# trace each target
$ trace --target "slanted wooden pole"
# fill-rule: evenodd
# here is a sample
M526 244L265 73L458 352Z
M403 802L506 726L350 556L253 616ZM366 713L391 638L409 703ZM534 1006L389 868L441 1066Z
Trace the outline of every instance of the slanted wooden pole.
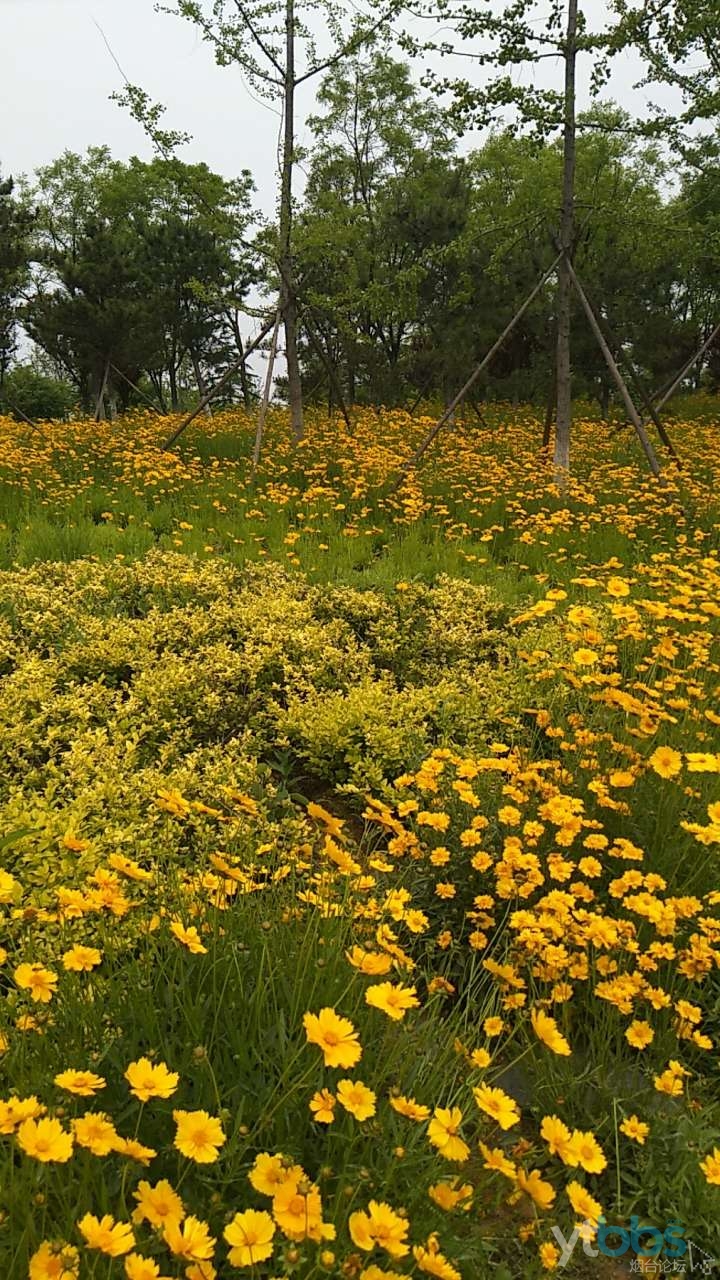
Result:
M609 347L601 328L570 260L566 258L566 268L611 375L622 397L626 410L646 456L651 471L656 478L661 478L661 469L652 446L623 377Z
M416 466L443 427L448 421L456 408L465 397L502 347L507 339L558 267L564 253L560 252L511 319L503 331L450 403L443 414L426 435L414 454L401 465L400 476L390 492L394 494L401 485L405 475L409 470Z
M232 379L253 351L257 349L265 337L275 324L275 315L272 319L264 323L258 335L247 346L242 357L233 363L222 377L200 400L193 411L186 417L164 442L161 447L163 451L169 450L175 443L181 434Z
M699 349L686 363L680 372L655 404L655 408L658 412L666 402L670 399L692 368L702 357L720 334L720 322Z
M111 369L145 401L155 414L162 415L162 410L157 407L153 402L131 379L115 366L111 365Z
M353 428L338 377L330 359L323 348L321 340L315 329L314 321L310 317L306 310L302 317L310 340L327 373L331 388L337 397L340 409L348 429Z
M106 359L103 376L96 403L95 420L97 422L105 419L105 407L104 402L110 369L110 360Z
M266 417L270 398L280 325L282 316L282 308L279 306L277 313L269 351L264 389L262 399L259 407L252 461L251 473L254 475L258 467L262 445Z

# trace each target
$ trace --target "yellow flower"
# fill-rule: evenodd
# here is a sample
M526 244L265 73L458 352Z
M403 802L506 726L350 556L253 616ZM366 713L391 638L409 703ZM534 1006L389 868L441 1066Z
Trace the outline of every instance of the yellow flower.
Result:
M455 1107L450 1109L442 1108L436 1108L428 1127L428 1137L430 1142L440 1153L444 1158L451 1161L464 1162L470 1154L470 1148L459 1135L459 1131L462 1120L462 1113L460 1108Z
M474 1190L471 1184L465 1184L458 1187L457 1177L452 1183L440 1182L429 1187L428 1195L438 1206L447 1211L453 1210L459 1206L466 1212L471 1208Z
M586 1173L600 1174L607 1166L607 1160L600 1146L592 1133L575 1130L572 1135L571 1144L573 1154L576 1158L576 1163L580 1165Z
M700 1168L709 1184L716 1185L720 1185L720 1148L716 1147L704 1160L700 1162Z
M501 1148L491 1148L482 1142L479 1142L479 1149L484 1158L484 1167L490 1171L497 1172L512 1181L517 1179L517 1169L514 1163L508 1159Z
M366 1004L382 1011L394 1020L402 1020L408 1009L419 1007L419 1000L417 999L415 987L406 987L399 984L395 985L389 982L368 986L365 995Z
M267 1196L274 1197L278 1189L290 1181L298 1181L304 1177L304 1170L298 1165L294 1165L280 1153L273 1155L266 1153L259 1153L248 1176L251 1185L260 1193Z
M170 929L174 936L193 954L207 954L207 949L201 941L197 928L194 926L185 927L181 921L176 920L171 922Z
M550 1271L556 1269L560 1256L560 1252L556 1245L551 1242L544 1242L539 1247L538 1253L543 1269Z
M436 1235L430 1235L425 1246L421 1245L413 1246L413 1255L417 1265L420 1270L441 1280L462 1280L461 1274L440 1251Z
M376 1095L360 1081L353 1081L349 1079L342 1079L337 1086L337 1099L343 1108L355 1117L359 1122L376 1115Z
M392 968L392 959L389 955L367 951L355 945L351 951L346 951L346 957L351 965L361 972L371 976L377 976L387 974Z
M106 1083L105 1079L101 1076L89 1071L67 1069L54 1077L54 1083L59 1087L78 1096L92 1096L97 1092L105 1087Z
M88 1213L78 1223L78 1227L86 1242L88 1248L96 1249L112 1257L118 1257L130 1252L135 1243L132 1227L129 1223L115 1221L111 1215L105 1215L100 1219Z
M406 1240L409 1227L406 1219L396 1212L387 1203L370 1200L367 1212L357 1211L351 1214L348 1221L348 1228L352 1241L359 1248L369 1252L375 1246L382 1248L393 1258L405 1257L410 1250Z
M550 1183L542 1180L539 1170L533 1170L527 1173L520 1167L517 1171L517 1185L519 1189L527 1194L542 1211L549 1208L555 1200L556 1192Z
M38 1101L35 1095L27 1098L12 1098L7 1101L0 1101L0 1134L13 1134L24 1119L35 1119L45 1113L46 1107Z
M173 1114L177 1129L174 1144L182 1154L198 1163L212 1163L217 1160L219 1148L226 1142L226 1136L223 1131L219 1120L211 1116L204 1110L190 1112L177 1109Z
M669 747L661 747L657 748L649 758L648 763L655 773L663 778L668 779L678 775L682 768L682 757L681 753Z
M167 1180L160 1180L153 1187L148 1181L140 1181L133 1195L139 1204L132 1214L133 1221L138 1222L146 1221L155 1228L161 1228L169 1220L181 1221L185 1215L184 1203Z
M78 1250L73 1246L64 1242L44 1241L29 1260L29 1280L78 1280L80 1261Z
M275 1226L272 1218L268 1212L249 1209L242 1213L237 1213L225 1229L223 1234L226 1241L232 1246L227 1259L232 1266L239 1267L253 1266L257 1263L267 1260L273 1252L273 1239L275 1232Z
M499 1088L482 1085L473 1088L473 1093L477 1104L480 1109L496 1121L501 1129L506 1130L518 1123L520 1119L520 1111L516 1102Z
M402 1095L394 1095L390 1097L390 1105L397 1113L405 1117L414 1121L425 1121L430 1115L430 1110L427 1106L417 1103L414 1098L408 1098Z
M625 580L618 577L610 577L607 582L605 588L606 593L611 596L617 598L627 597L630 593L630 588L628 584Z
M319 1189L302 1175L299 1179L287 1180L275 1193L272 1204L272 1213L276 1223L288 1238L299 1242L307 1238L313 1239L317 1242L325 1238L332 1238L334 1230L325 1226L322 1221L322 1204Z
M531 1012L531 1022L536 1035L545 1045L555 1053L562 1056L569 1056L571 1052L571 1047L559 1031L555 1019L540 1009L536 1009Z
M43 1003L49 1003L54 995L57 986L58 978L54 972L37 963L31 964L25 963L18 966L14 972L14 980L19 988L29 990L33 1001Z
M639 1120L637 1116L633 1114L625 1119L619 1126L621 1132L629 1138L643 1145L649 1133L649 1125Z
M114 1151L118 1154L137 1161L147 1166L157 1155L157 1151L150 1147L144 1145L136 1139L122 1137L118 1135L115 1142Z
M639 1020L634 1020L627 1029L625 1033L625 1038L631 1046L640 1050L644 1050L654 1040L654 1032L651 1026L647 1022Z
M602 1213L602 1207L578 1181L571 1181L566 1188L566 1193L573 1209L581 1221L588 1221L595 1227Z
M118 1136L115 1127L104 1113L87 1112L82 1116L72 1121L72 1125L75 1141L78 1145L88 1149L96 1156L103 1157L114 1151Z
M335 1109L337 1098L327 1089L321 1089L314 1094L310 1101L309 1106L314 1119L317 1123L328 1124L334 1123L335 1115Z
M56 1162L65 1163L71 1158L73 1146L73 1135L63 1129L59 1121L53 1118L26 1119L20 1125L17 1132L17 1142L25 1154L44 1163Z
M96 948L77 944L63 954L62 960L64 968L68 971L77 972L89 972L102 962L102 952Z
M599 656L597 652L588 648L579 648L574 651L572 656L575 664L581 666L591 666L595 664L599 661Z
M146 1102L155 1097L167 1099L176 1091L179 1080L179 1073L171 1072L164 1063L153 1064L147 1057L143 1057L138 1060L129 1064L124 1074L133 1095L141 1101Z
M498 1017L488 1017L483 1023L483 1032L488 1037L495 1037L501 1034L506 1027L502 1019Z
M208 1224L191 1215L181 1220L171 1217L164 1221L162 1229L165 1242L173 1255L192 1261L200 1262L212 1258L216 1241L210 1234Z
M145 1258L139 1254L133 1253L126 1256L124 1265L127 1280L171 1280L170 1276L161 1276L159 1265L152 1260Z
M316 1015L308 1012L304 1015L303 1022L308 1042L322 1048L325 1066L332 1067L349 1068L355 1065L363 1054L357 1033L349 1020L336 1014L333 1008L325 1007Z

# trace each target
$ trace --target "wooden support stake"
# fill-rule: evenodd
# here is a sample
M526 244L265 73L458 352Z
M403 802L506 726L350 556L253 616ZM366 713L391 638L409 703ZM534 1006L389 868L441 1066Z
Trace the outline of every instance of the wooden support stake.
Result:
M147 403L154 413L161 415L162 412L152 401L131 379L115 366L111 364L110 368Z
M407 472L416 466L443 427L450 419L454 411L470 390L501 348L508 337L537 297L558 266L563 256L561 252L542 276L505 328L466 382L447 407L444 413L427 434L414 454L401 465L399 478L390 491L391 496L399 489Z
M656 478L661 478L661 469L654 451L626 384L605 338L601 328L576 273L572 263L568 257L566 267L594 335L625 405L626 410L646 456L651 471Z
M278 308L269 351L265 383L262 399L259 408L252 460L251 473L254 477L259 462L264 432L264 426L270 399L279 332L282 315L282 309Z
M655 405L657 412L670 399L684 379L693 367L702 357L720 334L720 325L719 323L699 349L685 365Z
M265 337L275 324L275 314L272 319L264 323L259 333L245 349L243 356L232 364L222 377L200 400L195 408L179 425L164 442L161 447L163 451L169 450L175 443L181 434L232 379L245 362L250 354L257 349Z
M105 415L104 400L109 376L110 366L110 361L108 357L105 365L103 377L96 403L95 421L98 422L104 419Z
M308 333L309 338L327 373L330 384L338 399L340 409L348 429L353 428L338 378L330 360L323 348L321 341L315 329L314 323L306 313L302 318Z

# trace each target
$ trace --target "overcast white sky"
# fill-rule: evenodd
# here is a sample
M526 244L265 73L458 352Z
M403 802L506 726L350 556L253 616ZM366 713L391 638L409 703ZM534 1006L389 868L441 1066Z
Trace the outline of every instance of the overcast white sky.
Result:
M201 160L229 177L246 167L254 174L260 207L268 214L273 212L278 118L269 106L252 98L236 68L217 68L211 50L189 23L154 11L154 0L0 0L0 118L4 122L0 142L0 169L6 174L28 173L56 158L65 149L80 151L93 144L107 144L117 158L126 158L133 154L149 158L152 151L141 129L122 108L109 101L109 94L122 87L122 79L104 43L99 25L128 78L167 106L165 125L191 133L195 141L181 153L185 160ZM631 90L641 71L638 61L627 58L618 63L609 94L640 115L645 109L646 93ZM589 0L584 6L591 26L604 13L604 0ZM546 62L541 70L544 84L561 73L559 64ZM312 109L312 90L304 88L299 105L301 111ZM482 75L455 58L451 69ZM362 7L364 0L355 0L353 7ZM308 138L299 128L299 142Z

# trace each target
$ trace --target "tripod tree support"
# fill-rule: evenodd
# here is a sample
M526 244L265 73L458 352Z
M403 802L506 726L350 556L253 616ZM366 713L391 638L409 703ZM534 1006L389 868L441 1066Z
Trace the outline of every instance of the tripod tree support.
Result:
M652 474L659 479L661 475L661 469L653 448L626 384L604 336L603 332L575 271L573 264L568 257L566 267L594 335L625 405L626 410L646 456Z
M264 323L258 335L247 346L241 358L234 362L218 382L206 392L194 409L179 425L164 442L161 447L164 452L172 447L183 432L205 408L224 388L232 379L248 358L260 345L263 340L273 327L276 318L274 313L272 318Z
M546 271L509 322L501 334L447 407L444 413L426 435L413 455L402 464L399 477L389 494L393 494L400 488L406 473L418 464L433 441L452 416L455 410L468 394L478 379L502 347L507 339L556 270L563 256L561 251Z
M259 462L263 438L265 422L270 398L279 332L282 316L282 310L278 307L269 351L265 382L262 400L259 408L251 470L253 477L257 469Z

